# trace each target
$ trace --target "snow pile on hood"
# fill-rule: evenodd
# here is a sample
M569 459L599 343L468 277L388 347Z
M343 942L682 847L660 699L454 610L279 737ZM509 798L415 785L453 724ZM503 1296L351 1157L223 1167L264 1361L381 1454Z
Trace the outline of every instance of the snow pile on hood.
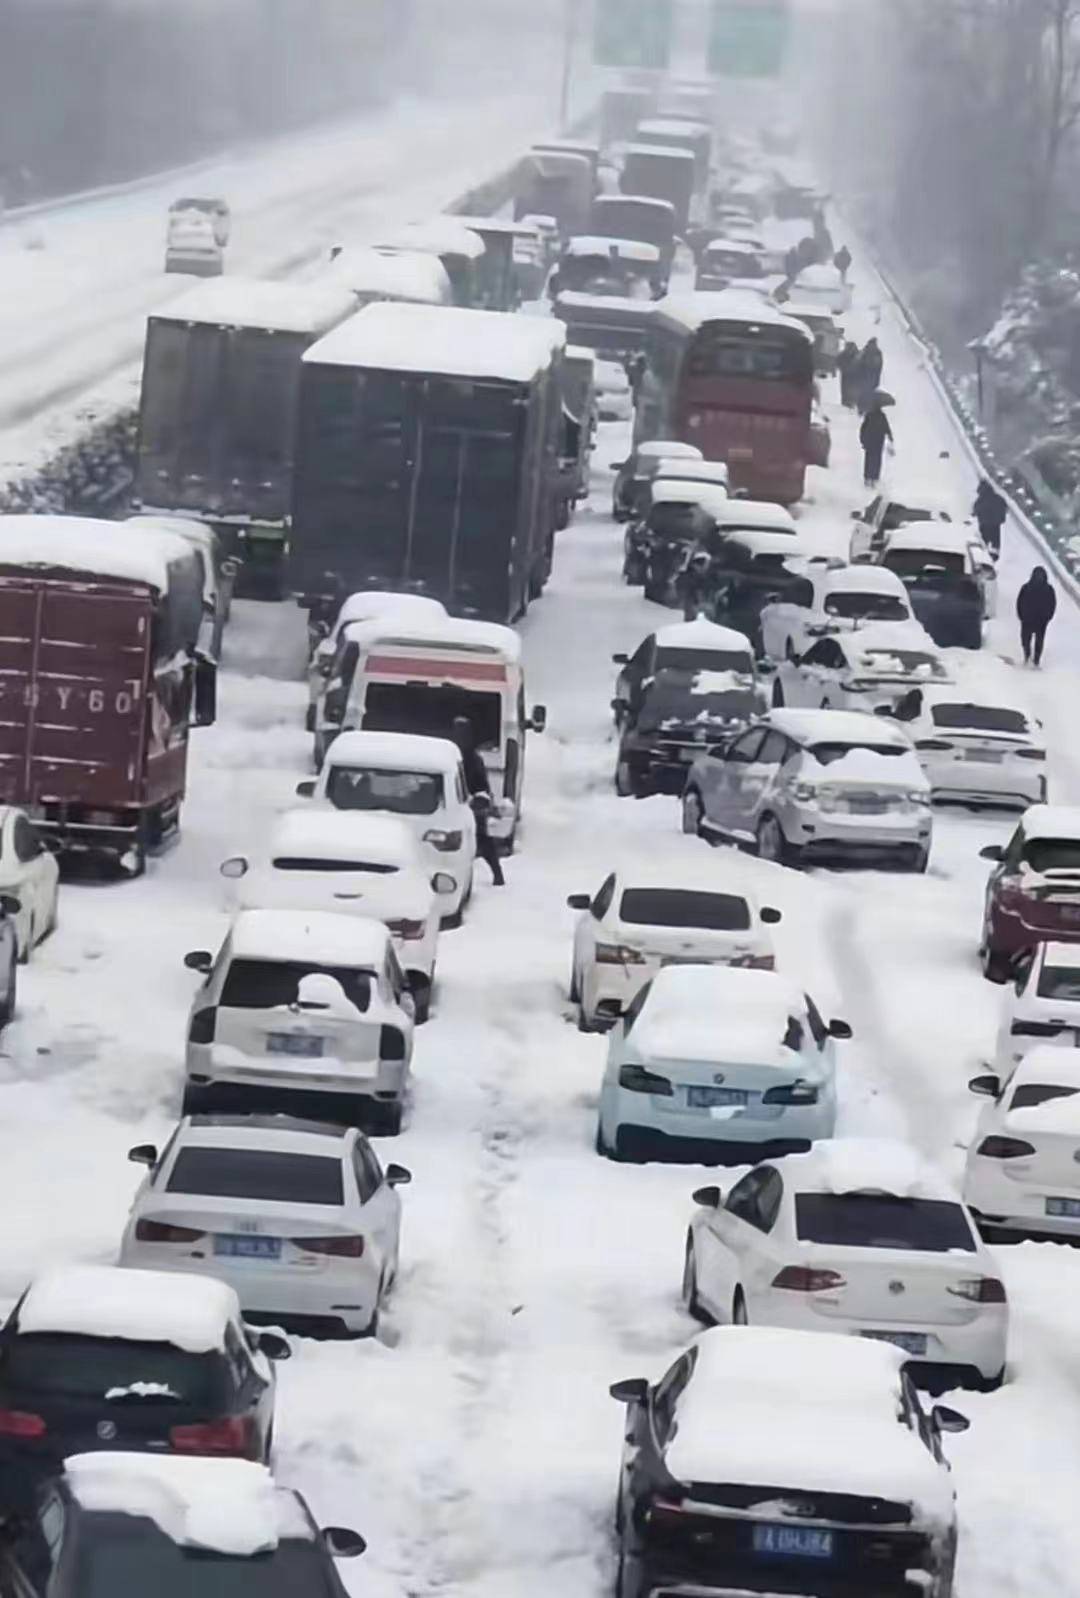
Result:
M630 1045L646 1058L717 1059L740 1059L747 1063L795 1065L799 1057L782 1046L791 1018L803 1015L806 1003L791 983L771 972L701 965L663 968L656 978L647 1003L629 1035Z
M748 661L748 669L744 671L719 671L703 670L694 677L690 687L691 696L698 696L746 691L754 686L754 677Z
M239 1318L239 1301L233 1288L207 1277L115 1267L69 1266L52 1269L35 1280L19 1307L18 1320L21 1333L57 1333L143 1342L163 1342L196 1355L223 1348L226 1326Z

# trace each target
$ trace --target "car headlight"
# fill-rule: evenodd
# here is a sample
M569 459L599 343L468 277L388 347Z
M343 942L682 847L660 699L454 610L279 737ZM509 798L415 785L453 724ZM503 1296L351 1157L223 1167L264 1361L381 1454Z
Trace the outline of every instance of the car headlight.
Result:
M794 801L801 804L816 804L819 799L819 790L815 784L809 782L795 781L789 786L789 793Z

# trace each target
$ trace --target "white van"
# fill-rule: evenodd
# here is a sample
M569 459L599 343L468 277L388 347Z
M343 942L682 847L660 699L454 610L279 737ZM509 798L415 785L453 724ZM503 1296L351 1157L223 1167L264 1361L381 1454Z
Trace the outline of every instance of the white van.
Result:
M406 616L412 621L447 615L442 602L431 597L394 591L368 590L349 595L342 604L334 624L313 649L308 669L309 708L307 714L307 731L314 731L319 720L320 704L327 685L334 677L334 667L342 634L353 624L378 620L390 614Z
M210 217L198 211L186 211L170 216L167 235L165 267L166 274L180 273L205 277L215 277L224 273L224 251L215 234L213 223Z
M393 731L445 738L450 735L455 717L468 718L488 772L494 804L489 824L490 835L507 850L513 845L521 812L527 732L543 732L547 713L542 705L527 713L520 638L512 629L498 624L448 618L425 624L391 617L362 628L342 653L355 649L348 692L330 686L324 700L324 716L340 710L339 731Z

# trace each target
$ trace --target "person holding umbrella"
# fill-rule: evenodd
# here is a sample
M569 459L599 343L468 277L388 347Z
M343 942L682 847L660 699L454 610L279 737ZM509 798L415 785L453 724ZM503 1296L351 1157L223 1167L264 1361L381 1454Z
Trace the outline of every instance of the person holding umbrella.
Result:
M864 478L867 489L876 488L881 477L885 446L895 441L888 417L885 413L887 407L895 403L892 396L879 390L871 398L860 428L860 440L864 453Z

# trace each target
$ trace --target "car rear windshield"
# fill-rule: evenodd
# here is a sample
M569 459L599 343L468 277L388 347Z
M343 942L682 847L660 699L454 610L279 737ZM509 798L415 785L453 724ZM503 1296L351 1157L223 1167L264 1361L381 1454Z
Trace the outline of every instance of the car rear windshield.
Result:
M990 706L958 703L936 704L931 711L935 727L951 730L975 730L1016 734L1025 734L1028 730L1027 718L1019 711Z
M930 549L888 551L883 562L886 568L903 577L908 576L917 577L931 569L935 569L961 576L965 573L965 554L961 551L942 551Z
M688 686L680 689L667 687L649 692L641 709L638 723L639 731L650 733L661 731L669 725L673 728L705 728L745 723L760 712L761 706L751 690L734 690L724 693L696 693Z
M297 1001L300 983L306 977L321 975L336 980L352 1004L363 1013L369 1009L376 979L372 971L302 962L266 961L250 959L235 959L229 966L219 1003L224 1008L268 1010L290 1005Z
M864 670L885 675L912 675L921 674L926 677L940 676L944 674L940 663L931 655L918 651L890 649L874 649L866 652L860 659Z
M855 593L848 592L828 595L824 604L825 614L845 619L905 620L909 614L908 608L899 597L872 593Z
M1037 993L1041 997L1070 1002L1080 1002L1080 965L1072 967L1047 964L1043 966L1038 982Z
M342 1167L340 1158L242 1148L210 1147L181 1148L166 1186L170 1193L332 1206L340 1206L343 1201Z
M1041 874L1056 871L1080 871L1080 839L1030 839L1024 847L1024 859L1034 872Z
M826 743L811 745L808 752L821 764L827 766L840 760L855 748L864 749L876 754L889 757L898 757L908 752L906 748L890 744L863 744L855 745L843 743Z
M797 1234L801 1241L834 1246L911 1250L944 1253L952 1250L975 1251L975 1237L961 1207L954 1202L863 1193L839 1194L805 1193L795 1196Z
M1074 1086L1048 1084L1026 1083L1017 1087L1010 1102L1009 1110L1031 1108L1058 1099L1075 1096L1078 1091Z
M674 670L691 673L703 671L740 673L750 675L753 671L752 659L748 650L724 651L664 646L657 649L655 663L657 670Z
M84 1398L118 1405L155 1404L209 1404L219 1400L224 1368L223 1356L214 1353L192 1354L165 1343L58 1334L20 1334L5 1343L0 1360L0 1387L10 1393L33 1393L58 1398Z
M402 732L452 739L454 719L465 718L471 723L477 748L500 748L502 699L499 693L481 692L451 684L395 683L372 681L366 686L362 723L363 730Z
M724 931L745 931L751 927L750 911L746 899L737 896L686 890L628 888L622 895L619 916L624 923L675 928L690 928Z
M174 1543L145 1516L98 1513L90 1516L79 1542L71 1576L72 1590L84 1598L116 1598L120 1594L154 1593L154 1598L248 1598L294 1598L298 1592L321 1598L341 1588L329 1585L316 1541L281 1541L273 1551L243 1558Z
M403 771L398 772L347 767L336 767L331 770L327 785L327 799L336 809L387 812L408 816L430 816L438 810L443 800L443 781L441 775Z

